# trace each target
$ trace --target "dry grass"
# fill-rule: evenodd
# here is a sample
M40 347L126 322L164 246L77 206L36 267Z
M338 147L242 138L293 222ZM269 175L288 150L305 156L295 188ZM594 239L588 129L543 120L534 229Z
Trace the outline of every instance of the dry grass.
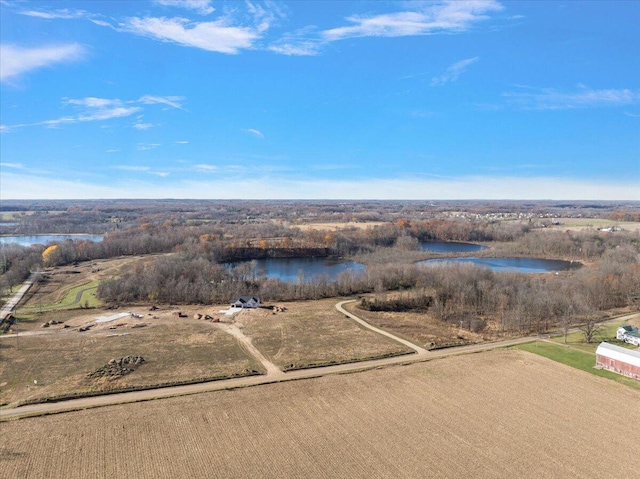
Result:
M592 229L612 227L613 226L620 227L627 231L640 231L640 222L612 221L614 220L595 218L558 218L553 220L562 224L550 226L547 230L559 230L564 231L568 230L575 231L580 231L588 229Z
M413 351L390 339L360 327L335 309L336 299L281 303L287 310L276 314L264 309L245 311L237 318L236 323L266 357L284 371L332 364L338 364L410 353Z
M411 341L415 344L427 348L453 346L479 342L483 341L483 336L460 328L455 325L441 321L428 312L376 312L363 310L357 307L357 302L345 305L346 309L375 326L407 340Z
M83 395L119 390L148 388L154 386L239 376L262 370L253 359L244 354L234 339L208 323L174 318L135 320L129 318L102 325L84 333L71 330L58 330L46 335L2 339L0 343L0 389L3 403L18 403L38 401L48 397ZM118 359L127 356L143 356L147 361L134 372L116 379L88 379L87 375L114 359ZM148 325L142 328L130 328L135 323L143 323ZM115 330L108 330L109 325L121 325Z
M0 477L89 479L115 477L156 478L373 478L496 478L533 477L556 478L637 477L640 461L635 445L640 444L640 430L635 426L640 420L640 392L524 352L503 350L386 369L135 404L117 406L3 423L0 441Z

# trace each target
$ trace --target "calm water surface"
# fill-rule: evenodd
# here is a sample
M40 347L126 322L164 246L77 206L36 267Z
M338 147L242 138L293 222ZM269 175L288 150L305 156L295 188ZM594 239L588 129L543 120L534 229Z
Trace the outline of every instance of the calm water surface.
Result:
M580 268L582 265L578 262L574 262L536 258L486 258L466 257L464 258L434 259L419 262L418 264L427 265L440 264L450 262L466 262L491 268L494 271L511 271L527 273L539 273L557 271L565 271Z
M90 240L95 242L99 242L103 240L103 236L99 235L32 235L28 236L24 235L19 235L15 236L6 236L0 237L0 244L16 243L22 246L29 246L35 244L47 244L53 242L61 242L68 239L77 240Z
M434 241L430 242L425 242L420 244L421 250L434 252L451 253L474 252L486 249L488 248L485 246L471 243L453 242Z
M278 279L282 281L295 283L301 279L304 281L309 281L321 276L327 276L331 281L336 280L339 274L346 271L361 272L365 270L365 266L357 262L337 259L317 258L268 258L255 260L257 275Z

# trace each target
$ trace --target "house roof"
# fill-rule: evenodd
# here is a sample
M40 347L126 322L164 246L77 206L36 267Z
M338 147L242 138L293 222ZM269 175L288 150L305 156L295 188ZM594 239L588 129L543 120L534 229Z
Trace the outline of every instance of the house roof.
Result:
M249 296L240 296L236 301L236 302L239 301L245 303L250 302L248 301L254 300L255 302L259 302L259 300L257 297Z
M634 327L629 325L624 324L620 326L619 329L623 329L628 332L633 332L637 331L637 328Z
M605 342L601 342L596 351L596 354L612 359L622 361L635 366L640 367L640 352L635 350L631 350L617 346Z

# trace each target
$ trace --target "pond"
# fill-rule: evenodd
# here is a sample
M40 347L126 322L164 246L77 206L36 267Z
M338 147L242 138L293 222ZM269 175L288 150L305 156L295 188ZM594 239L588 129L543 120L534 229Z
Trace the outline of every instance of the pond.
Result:
M558 260L551 260L539 258L488 258L467 257L461 258L433 259L419 262L418 264L425 265L429 265L447 263L456 263L465 262L490 268L494 271L507 271L527 273L539 273L577 269L583 266L578 262L574 262Z
M315 258L271 258L252 260L256 267L257 276L278 279L282 281L293 283L298 282L301 278L304 281L309 281L322 276L326 276L332 281L336 280L339 274L346 271L357 272L361 272L365 270L365 266L357 262L345 260L313 257ZM243 263L234 263L233 266L236 266Z
M486 246L470 243L437 241L423 242L420 245L421 250L426 251L444 253L453 253L474 252L486 249L488 248Z
M99 242L103 240L103 236L99 235L91 235L75 234L73 235L56 234L52 235L27 235L5 236L0 237L0 245L16 243L22 246L30 246L34 244L47 244L53 242L61 242L68 239L75 240L90 240L95 242Z

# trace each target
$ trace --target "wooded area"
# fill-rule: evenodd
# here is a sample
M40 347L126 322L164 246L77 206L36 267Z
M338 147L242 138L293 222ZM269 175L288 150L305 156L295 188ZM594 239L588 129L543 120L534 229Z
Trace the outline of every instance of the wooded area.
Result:
M374 293L373 299L363 301L364 308L422 308L470 330L481 331L488 321L495 321L503 331L538 332L599 311L631 305L637 307L640 288L640 236L637 231L602 232L592 228L581 231L548 230L544 223L559 206L510 204L511 214L506 205L478 204L464 212L446 213L443 205L431 207L424 204L384 202L360 203L278 202L276 209L267 202L153 203L135 202L123 204L94 204L92 209L69 205L64 212L36 209L22 216L12 232L58 231L66 223L66 233L86 224L85 232L97 232L100 224L106 232L103 242L63 241L55 247L3 245L1 288L11 288L25 279L32 270L103 258L162 253L114 278L101 282L98 292L103 301L114 304L141 302L223 304L240 295L258 295L265 301L312 299ZM481 242L492 247L479 255L550 258L584 262L585 268L565 273L533 275L493 271L468 264L421 266L415 262L435 255L420 249L420 243L432 240ZM272 257L323 257L348 258L368 265L364 273L343 272L334 280L324 277L292 283L260 276L251 260ZM571 205L573 213L635 218L634 205L623 207L608 205L604 212L593 205ZM298 228L298 224L337 218L361 221L368 219L387 222L368 227L350 224L330 229ZM519 220L512 220L513 210Z

